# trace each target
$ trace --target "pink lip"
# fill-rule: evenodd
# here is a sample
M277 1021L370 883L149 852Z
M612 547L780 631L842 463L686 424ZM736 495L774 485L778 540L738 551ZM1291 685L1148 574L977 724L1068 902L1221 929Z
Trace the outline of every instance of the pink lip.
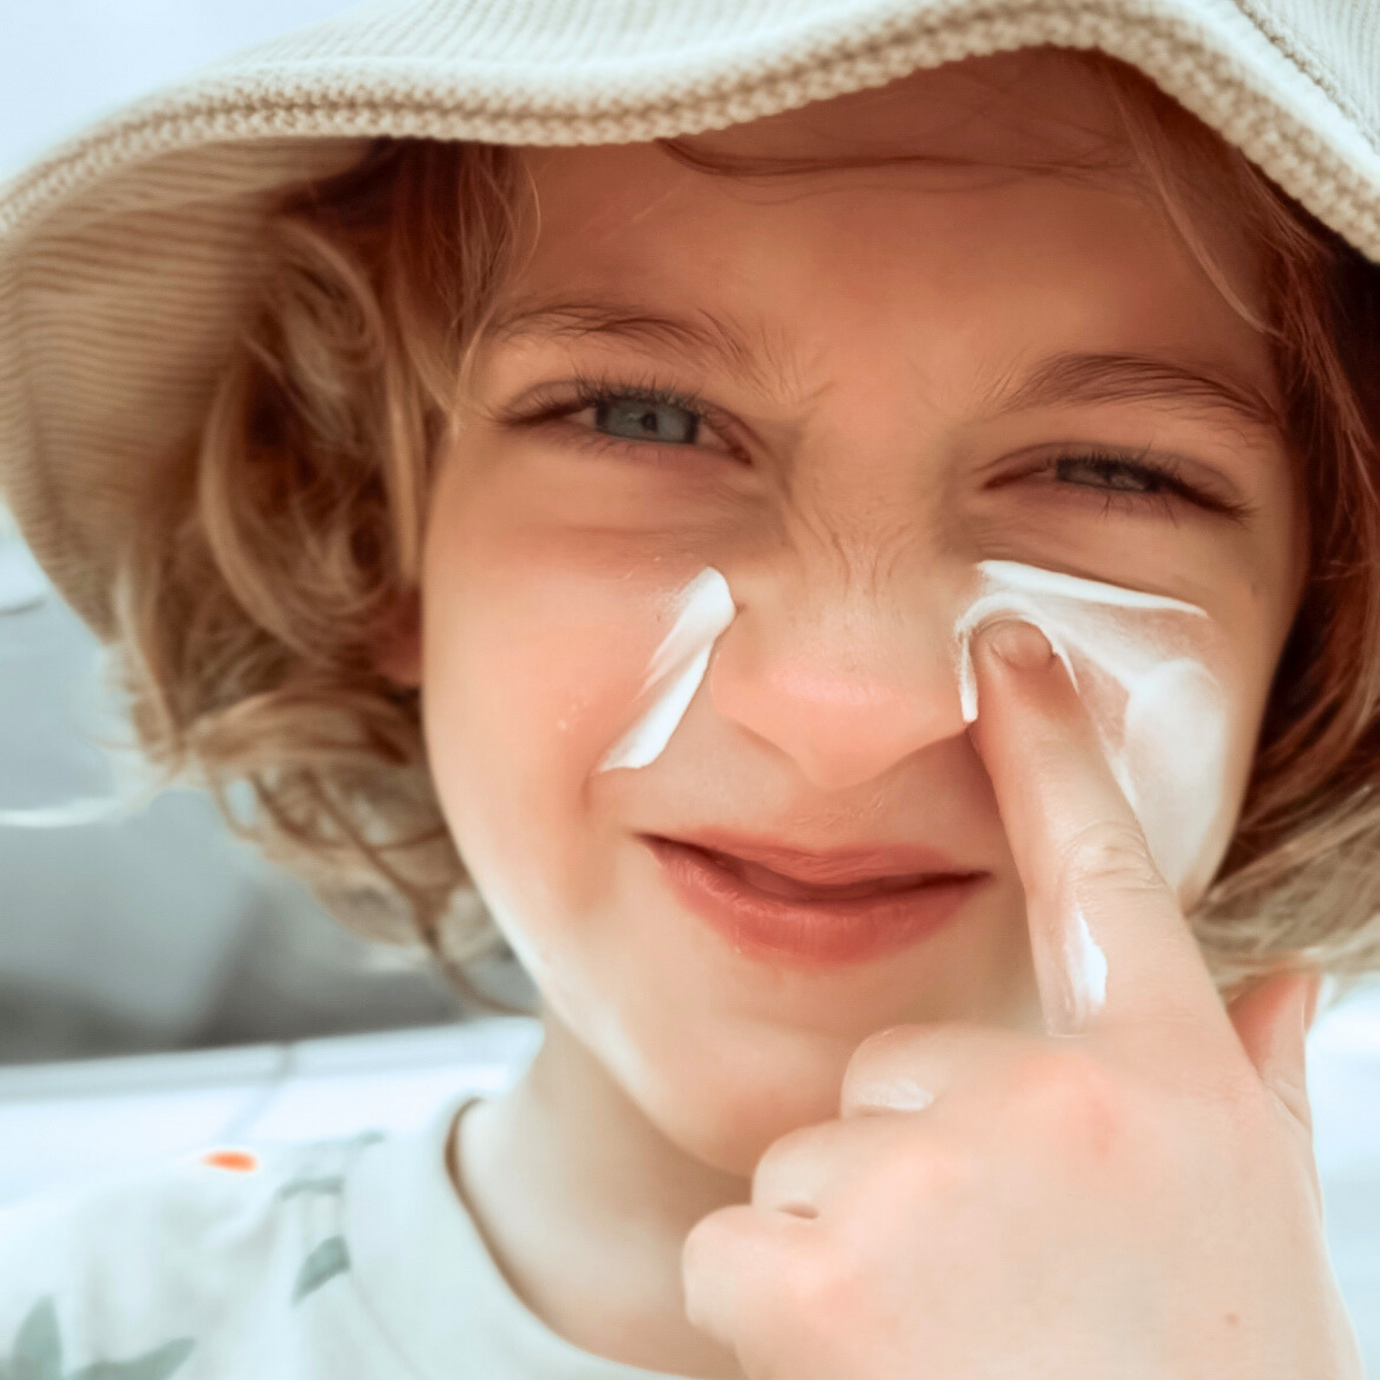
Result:
M677 836L670 841L722 854L758 865L799 882L822 887L841 886L860 881L921 875L958 874L969 876L974 873L938 850L921 845L882 844L841 848L824 846L813 848L765 836L742 833L725 829L708 828Z
M985 873L905 869L915 881L850 899L829 899L827 887L791 887L797 895L783 896L761 889L732 870L733 858L720 861L702 847L652 835L643 835L679 900L745 956L775 965L811 969L859 963L909 948L940 928L989 876ZM898 873L874 869L869 875L878 880ZM905 862L913 864L917 853L908 849ZM851 881L862 880L854 867ZM840 877L836 868L833 877L836 888Z

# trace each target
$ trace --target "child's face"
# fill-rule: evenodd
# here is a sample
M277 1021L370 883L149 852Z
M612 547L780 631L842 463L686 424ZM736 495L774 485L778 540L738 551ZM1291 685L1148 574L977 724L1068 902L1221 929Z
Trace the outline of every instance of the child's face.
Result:
M1066 351L1154 355L1217 372L1274 396L1265 344L1221 299L1149 200L1126 181L908 165L740 181L694 172L647 144L526 152L544 211L540 241L510 298L627 304L627 313L728 317L756 335L735 362L643 322L622 335L541 329L491 346L436 492L426 540L421 676L431 766L454 837L493 912L558 1016L676 1144L718 1167L743 1173L783 1130L834 1115L843 1065L862 1037L889 1024L963 1018L1038 1029L1022 896L987 779L963 727L953 676L951 596L981 559L1022 562L1194 602L1215 620L1231 699L1230 800L1239 807L1268 688L1299 595L1302 523L1281 439L1197 397L1138 397L1117 389L1005 411L991 402L1047 356ZM683 837L712 826L777 837L809 847L911 842L940 851L956 871L985 874L937 932L880 958L810 965L744 954L678 899L644 835ZM890 87L700 138L734 154L838 155L878 146L999 162L1084 155L1119 128L1105 99L1064 59L1044 51L922 72ZM724 573L738 609L703 683L661 756L641 769L597 769L635 717L650 658L674 617L673 597L707 566ZM580 408L572 381L580 373L703 395L694 413L666 404ZM1059 453L1090 448L1177 457L1181 494L1130 465L1054 464ZM1261 306L1245 251L1224 240L1236 291ZM497 414L549 412L567 402L571 414L526 427ZM653 440L627 439L650 410Z

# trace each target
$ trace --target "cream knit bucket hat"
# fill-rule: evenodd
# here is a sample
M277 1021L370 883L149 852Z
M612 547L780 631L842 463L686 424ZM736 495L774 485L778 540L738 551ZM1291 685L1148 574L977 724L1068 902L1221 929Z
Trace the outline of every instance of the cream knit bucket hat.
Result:
M195 432L252 293L257 231L281 185L340 170L359 157L368 138L387 135L534 145L621 143L700 133L889 82L918 68L1038 44L1098 49L1129 62L1238 147L1285 190L1372 260L1380 261L1380 1L1362 0L397 0L367 6L247 52L114 115L0 188L0 486L27 540L64 596L99 635L110 635L111 540L129 519L138 468Z

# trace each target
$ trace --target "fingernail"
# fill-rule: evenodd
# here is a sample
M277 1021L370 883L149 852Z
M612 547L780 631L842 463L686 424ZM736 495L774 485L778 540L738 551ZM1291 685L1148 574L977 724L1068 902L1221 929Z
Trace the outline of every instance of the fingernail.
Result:
M1053 656L1050 644L1042 632L1031 624L1013 620L1006 620L990 626L983 635L994 653L1014 668L1023 671L1035 671L1047 666Z

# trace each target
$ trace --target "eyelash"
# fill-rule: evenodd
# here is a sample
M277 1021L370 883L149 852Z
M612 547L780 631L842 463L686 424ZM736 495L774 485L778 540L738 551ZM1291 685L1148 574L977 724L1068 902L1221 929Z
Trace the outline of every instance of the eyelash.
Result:
M1046 462L1051 469L1068 462L1116 468L1171 491L1137 491L1070 482L1066 487L1083 489L1102 500L1104 516L1117 509L1142 513L1149 504L1171 520L1176 517L1175 498L1237 521L1248 515L1251 507L1207 492L1185 480L1171 456L1148 460L1147 452L1119 452L1092 446L1080 450L1057 453ZM570 390L557 402L555 389L540 392L531 409L520 416L505 416L501 420L534 427L557 421L601 403L616 401L647 402L679 409L699 418L720 434L731 432L731 423L696 390L676 390L662 385L654 376L639 381L578 373L570 380ZM684 448L670 443L641 443L579 428L579 444L600 453L613 449L652 453L659 461L667 452Z

